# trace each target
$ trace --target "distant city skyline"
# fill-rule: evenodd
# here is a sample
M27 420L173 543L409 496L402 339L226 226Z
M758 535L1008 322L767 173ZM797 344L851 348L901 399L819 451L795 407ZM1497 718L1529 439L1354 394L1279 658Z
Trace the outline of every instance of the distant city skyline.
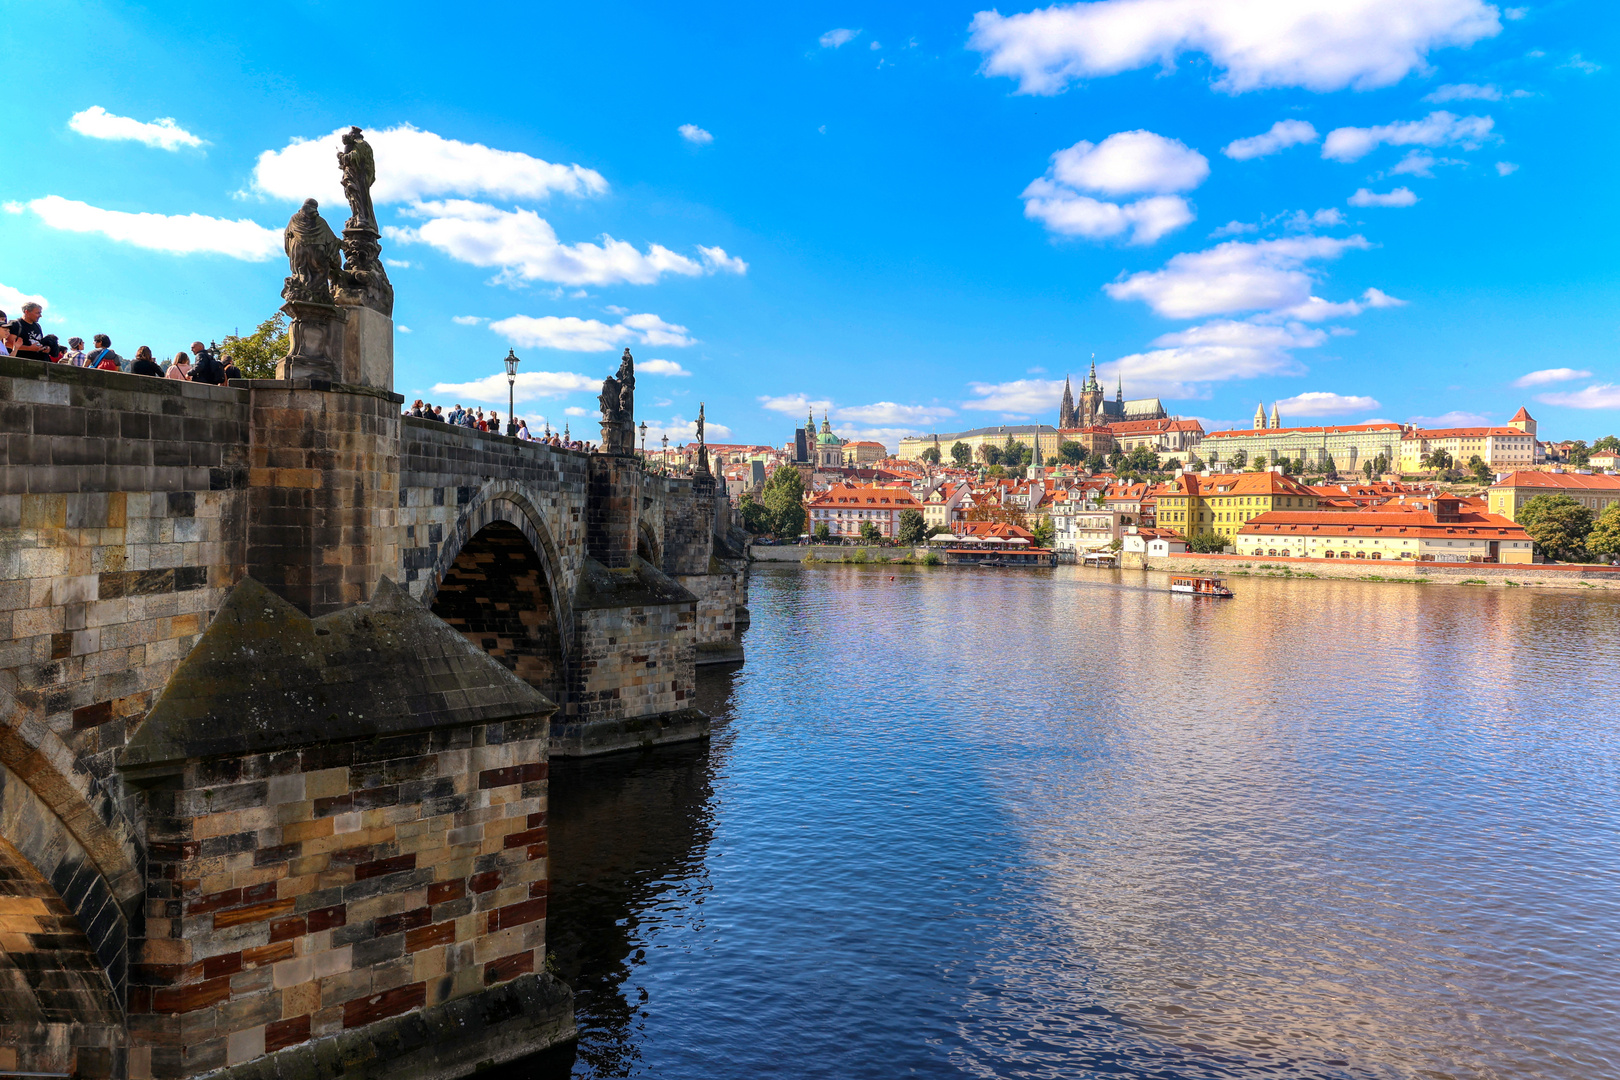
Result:
M1100 382L1216 430L1250 425L1257 402L1295 424L1499 425L1527 404L1546 438L1592 440L1619 428L1620 228L1610 190L1620 151L1606 136L1620 27L1595 0L1515 6L1472 0L1301 0L1271 22L1241 6L1103 1L1039 8L874 6L823 13L653 6L466 15L457 30L478 40L471 68L423 62L443 9L411 4L201 10L175 3L95 8L47 1L31 21L39 56L72 64L72 78L13 79L11 103L28 148L0 165L0 309L42 299L49 331L168 352L258 324L280 303L282 225L306 195L341 226L335 133L359 123L377 148L377 211L397 296L396 389L407 397L506 410L505 352L519 352L518 415L593 438L596 393L624 346L635 352L649 445L692 441L699 400L706 402L711 441L783 445L811 408L843 438L895 445L906 435L1055 420L1066 375L1080 383L1095 356Z

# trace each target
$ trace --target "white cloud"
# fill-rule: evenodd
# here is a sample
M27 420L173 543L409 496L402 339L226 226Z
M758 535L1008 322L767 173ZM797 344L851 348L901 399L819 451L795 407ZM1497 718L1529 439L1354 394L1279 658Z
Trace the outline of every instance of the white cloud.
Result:
M1218 239L1228 236L1241 235L1259 231L1259 225L1254 223L1246 223L1234 220L1208 234L1210 239Z
M1181 52L1204 52L1222 72L1215 87L1233 93L1267 87L1301 87L1311 90L1367 89L1391 85L1425 64L1426 54L1437 48L1466 45L1501 32L1496 9L1482 0L1291 0L1285 3L1248 4L1219 0L1099 0L1004 16L993 10L979 12L972 21L969 47L985 54L984 73L1018 79L1021 93L1054 94L1077 80L1111 75L1157 63L1169 68Z
M371 194L376 205L406 202L446 195L483 195L502 199L544 198L555 192L578 196L602 195L609 189L606 181L597 171L577 165L557 165L521 152L497 150L481 144L456 141L407 125L364 132L376 158L376 181ZM345 205L335 161L345 127L316 139L294 138L284 149L261 152L254 170L250 188L257 194L295 202L313 196L325 204Z
M519 371L512 386L513 401L523 402L544 398L558 398L574 392L599 390L602 380L579 374L566 372ZM436 383L432 389L432 395L472 401L502 403L507 402L508 386L506 374L502 371L469 382L459 383Z
M1422 120L1367 127L1342 127L1330 131L1323 144L1321 157L1345 162L1357 160L1383 144L1398 146L1414 145L1430 147L1452 144L1459 145L1466 149L1476 149L1493 134L1494 119L1487 116L1458 117L1442 109L1430 114Z
M743 275L747 272L748 264L739 257L729 256L722 248L699 245L697 247L702 261L710 273L727 272Z
M1115 300L1141 299L1159 315L1180 319L1243 311L1287 308L1309 301L1313 282L1305 267L1312 260L1337 258L1344 250L1368 248L1368 242L1359 235L1343 238L1308 236L1251 242L1229 241L1202 252L1177 254L1160 270L1137 273L1103 288Z
M1580 54L1574 54L1569 62L1564 66L1578 70L1585 74L1593 74L1603 69L1601 64L1584 60Z
M595 352L607 351L635 342L656 346L680 347L693 344L686 327L668 323L651 313L626 316L618 325L610 325L599 320L552 316L514 316L490 323L490 329L518 346L552 348L566 351Z
M1179 141L1143 129L1111 134L1098 145L1084 140L1053 154L1048 176L1073 189L1099 192L1114 196L1145 193L1162 194L1196 188L1210 174L1207 158Z
M673 377L680 376L689 376L691 372L685 369L677 362L665 359L651 359L643 361L636 361L636 368L637 374L644 374Z
M43 310L49 310L49 302L41 295L24 293L12 286L0 284L0 309L6 312L9 318L16 318L20 316L22 306L27 303L38 303Z
M173 151L183 147L197 147L204 144L204 140L180 127L173 118L160 118L150 122L143 122L109 113L100 106L92 106L73 115L68 124L70 129L88 137L105 140L138 141L150 147Z
M892 402L879 402L867 405L839 407L834 410L834 417L841 422L863 424L895 429L932 424L941 419L954 415L954 410L940 406L903 405Z
M862 31L858 29L837 28L824 33L819 39L820 45L824 48L838 48L855 39Z
M1317 209L1313 214L1307 214L1302 210L1280 215L1267 221L1266 225L1279 224L1286 230L1297 232L1307 232L1317 228L1326 228L1339 226L1345 224L1345 219L1341 211L1336 208Z
M284 255L282 233L242 218L235 221L196 214L170 215L109 210L52 195L30 201L27 205L50 228L81 233L99 233L109 238L143 248L175 254L216 253L247 261L261 261Z
M1043 178L1032 182L1021 195L1025 202L1025 217L1043 223L1050 232L1099 240L1131 231L1130 242L1136 244L1152 243L1164 235L1193 221L1195 216L1187 201L1178 196L1157 196L1122 205L1079 194Z
M1436 416L1409 416L1407 422L1419 427L1432 429L1441 428L1472 427L1490 426L1492 422L1487 415L1459 410L1455 410Z
M1410 207L1420 200L1409 188L1403 186L1386 193L1376 193L1366 188L1359 188L1347 201L1350 205L1358 207Z
M1266 133L1236 140L1226 146L1222 153L1235 160L1247 160L1269 155L1295 145L1316 141L1319 136L1313 125L1304 121L1290 119L1276 122Z
M762 408L796 418L803 417L812 412L829 412L832 404L830 400L822 399L812 399L802 393L782 396L769 396L763 395L758 398Z
M408 334L414 332L409 327L402 324L398 324L397 328L399 332Z
M1100 375L1109 380L1120 377L1144 393L1154 393L1173 398L1208 397L1208 392L1197 384L1261 377L1304 374L1305 369L1292 355L1291 349L1318 347L1328 339L1323 331L1298 325L1264 326L1249 322L1219 320L1160 336L1151 343L1159 348L1148 352L1130 355L1100 366Z
M695 443L697 439L696 420L684 420L678 415L668 420L647 420L647 430L645 434L645 444L650 451L656 447L660 448L663 437L667 434L672 448L678 444ZM705 442L729 441L733 430L727 426L705 418Z
M1609 383L1591 385L1579 391L1553 393L1538 395L1536 401L1547 404L1580 409L1620 409L1620 385Z
M1375 288L1368 288L1363 294L1359 301L1331 302L1312 295L1304 302L1258 317L1256 321L1287 321L1316 322L1358 315L1366 309L1405 306L1406 302L1395 298Z
M1277 401L1276 406L1283 416L1313 417L1339 415L1381 408L1380 403L1370 396L1348 396L1330 392L1306 392L1295 396Z
M383 261L385 265L391 268L402 269L410 269L414 264L406 260L399 260L385 257Z
M1495 162L1495 168L1499 176L1506 177L1521 168L1518 164L1504 161Z
M1542 369L1530 372L1515 380L1511 385L1522 388L1591 377L1592 371L1562 367L1560 368Z
M487 321L486 317L468 315L464 316L452 316L452 322L459 325L468 326L475 326Z
M425 243L460 261L483 267L502 267L504 277L555 282L567 285L652 284L665 274L695 276L747 266L739 259L729 259L721 249L708 249L701 263L654 243L643 253L631 244L604 234L600 243L560 244L552 225L533 211L520 208L510 211L468 200L415 203L405 212L426 220L415 228L384 227L384 235L397 243Z
M881 50L881 44L875 40L870 43L869 49L872 51L877 51Z
M1529 7L1505 8L1502 13L1505 18L1515 21L1524 19L1529 13Z
M678 131L685 140L696 145L708 145L714 141L713 135L706 130L693 124L688 123L680 125Z
M995 384L971 382L968 391L976 397L961 404L966 409L1018 414L1038 414L1055 410L1060 401L1064 384L1062 380L1023 379Z
M1434 103L1443 103L1454 100L1471 100L1500 101L1504 95L1496 86L1489 84L1444 84L1425 96L1424 100Z
M587 417L600 418L600 410L592 410L577 406L568 406L563 411L566 416L573 417Z
M1407 174L1432 179L1434 166L1457 165L1467 165L1465 160L1446 158L1437 158L1424 150L1411 150L1394 166L1388 171L1394 175Z

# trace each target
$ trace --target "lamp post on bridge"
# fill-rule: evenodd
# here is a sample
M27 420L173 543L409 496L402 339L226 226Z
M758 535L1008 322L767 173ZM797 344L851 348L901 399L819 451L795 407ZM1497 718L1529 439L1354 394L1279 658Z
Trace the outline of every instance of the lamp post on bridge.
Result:
M504 360L509 386L509 421L506 434L511 437L516 435L516 425L514 409L515 387L515 378L520 358L516 357L513 349L509 348L509 354Z
M661 463L663 471L666 475L669 473L668 452L669 437L666 431L662 438L662 456Z
M646 457L646 444L647 424L644 419L639 426L641 437L641 448L644 470L647 464Z

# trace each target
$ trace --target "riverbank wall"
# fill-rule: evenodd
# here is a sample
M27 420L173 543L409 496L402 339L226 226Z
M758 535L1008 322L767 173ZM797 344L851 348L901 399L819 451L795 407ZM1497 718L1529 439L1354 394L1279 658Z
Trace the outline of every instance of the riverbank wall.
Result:
M925 557L928 549L924 547L888 547L872 545L774 545L770 546L752 545L749 550L753 560L759 562L800 563L810 561L835 563L857 561L875 562L908 559L916 561Z
M1552 587L1584 590L1620 588L1620 568L1587 564L1524 564L1428 563L1399 560L1334 560L1189 553L1165 557L1126 556L1124 568L1209 575L1331 579L1506 587Z

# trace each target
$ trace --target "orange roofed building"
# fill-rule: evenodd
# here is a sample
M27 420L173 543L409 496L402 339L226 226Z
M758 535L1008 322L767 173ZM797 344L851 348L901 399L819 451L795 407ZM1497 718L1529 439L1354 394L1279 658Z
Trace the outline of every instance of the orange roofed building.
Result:
M1595 517L1620 500L1620 476L1532 471L1515 471L1503 477L1488 489L1486 494L1489 510L1514 521L1526 502L1538 495L1567 495L1590 509Z
M1398 508L1373 507L1358 512L1276 511L1260 515L1239 527L1235 539L1236 554L1266 557L1286 557L1526 564L1533 562L1533 542L1524 529L1501 515L1480 512L1455 496L1436 496L1426 500L1426 509L1414 498Z
M907 490L900 488L835 485L810 499L808 504L809 526L812 533L821 525L826 524L832 537L859 537L862 524L871 522L886 539L898 535L901 514L908 510L923 511L923 504Z

